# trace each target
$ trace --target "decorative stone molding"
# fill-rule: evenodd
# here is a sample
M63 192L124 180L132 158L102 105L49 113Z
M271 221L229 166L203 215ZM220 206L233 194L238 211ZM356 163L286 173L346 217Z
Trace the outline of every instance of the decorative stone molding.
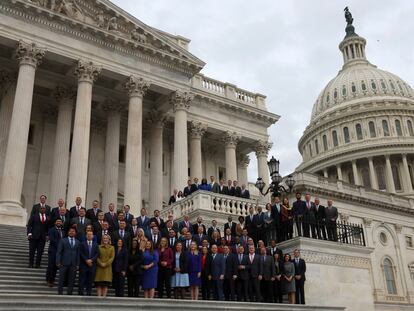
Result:
M36 68L37 66L41 64L43 58L46 52L46 49L38 47L35 43L28 43L21 40L17 43L16 56L21 66L23 64L30 65Z
M190 107L192 101L194 97L194 94L177 90L178 91L173 92L170 97L170 102L173 106L174 113L175 112L179 110L183 110L188 111Z
M53 94L57 102L62 103L62 102L69 103L73 103L73 102L76 98L76 90L73 88L61 85L58 85L54 91L54 93Z
M258 140L256 143L254 149L255 147L256 156L259 157L267 157L270 150L273 144L270 142L262 140Z
M103 120L95 118L92 118L91 123L91 131L92 131L97 134L101 135L105 134L106 128L106 122Z
M250 162L250 157L248 155L242 154L238 154L237 159L238 157L238 165L242 168L247 168Z
M401 233L403 228L403 225L399 224L394 224L395 230L397 234Z
M77 77L79 82L86 82L93 83L97 78L100 73L102 68L93 64L91 61L87 61L79 59L77 63L77 66L75 70L75 74Z
M337 254L329 254L325 252L321 252L313 251L302 249L301 252L301 257L308 263L312 263L328 265L337 266L352 267L356 268L369 269L370 267L370 259L361 257L341 255Z
M108 99L107 97L102 105L102 109L108 114L110 114L114 112L118 113L122 113L125 109L124 108L119 101L116 100L108 97Z
M368 218L364 217L363 220L364 225L368 228L370 228L373 220L372 218Z
M349 218L349 215L345 213L339 213L340 219L341 221L348 222Z
M160 127L164 127L165 124L167 120L167 115L157 109L152 109L148 114L146 120L147 122L153 126Z
M207 130L208 125L203 123L194 121L190 121L189 132L191 138L201 139Z
M236 132L232 132L228 131L226 132L225 132L224 136L222 139L226 147L232 148L236 148L237 145L241 137Z
M124 88L127 90L130 97L143 97L148 90L151 84L151 82L135 75L130 75L132 76L129 76L124 84Z

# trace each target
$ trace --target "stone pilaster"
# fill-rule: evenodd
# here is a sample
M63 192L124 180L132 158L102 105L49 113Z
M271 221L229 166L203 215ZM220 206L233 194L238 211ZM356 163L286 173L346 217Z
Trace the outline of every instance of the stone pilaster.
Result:
M198 178L201 182L202 174L202 159L201 140L207 129L207 125L200 122L196 122L192 121L190 124L189 132L190 136L190 173L192 178Z
M121 113L123 108L119 102L107 98L103 106L103 109L107 114L106 140L105 147L105 158L104 179L103 196L102 209L107 210L109 204L112 203L117 207L118 191L119 161L120 130L121 120Z
M173 175L174 180L173 184L173 188L178 189L184 188L187 183L188 175L188 149L187 126L187 114L190 108L190 104L194 97L191 93L179 91L175 91L170 98L170 102L173 107L175 117L174 124L174 140Z
M407 160L407 154L402 154L402 159L403 175L402 173L404 180L404 191L407 192L412 192L413 190L413 186L411 180L410 171Z
M237 170L236 149L237 145L240 139L240 137L237 133L228 131L224 134L223 140L225 147L225 152L226 174L226 179L231 180L237 180L238 176L237 175Z
M76 106L71 153L69 174L69 178L67 200L71 202L75 200L76 197L81 197L85 202L87 184L90 136L91 114L92 92L93 83L97 78L100 73L101 69L92 63L79 59L75 73L78 79L78 84L76 102Z
M392 171L390 160L390 156L389 155L385 155L385 174L387 191L391 193L395 193L396 192L395 187Z
M247 187L248 181L248 173L247 169L250 162L250 159L248 155L243 154L239 154L237 157L238 159L238 180L240 185L245 184Z
M256 142L255 149L256 154L257 158L258 172L258 177L262 178L266 185L269 185L270 181L269 176L269 171L267 163L268 152L269 152L272 146L273 145L269 142L264 140L260 140Z
M337 176L338 180L342 181L343 180L342 171L341 164L339 164L335 167L337 167Z
M3 175L0 188L0 223L19 225L25 225L25 213L21 207L21 197L22 191L29 130L36 68L41 62L45 54L45 49L39 48L36 44L20 41L17 46L16 55L19 62L19 67L18 76L9 133L6 153L5 155Z
M73 106L75 99L76 93L73 89L61 86L58 86L55 92L55 97L59 106L55 141L53 154L53 158L51 182L50 203L55 204L59 198L63 198L66 202L66 195L68 179L69 153Z
M353 172L354 180L355 185L361 185L359 174L356 161L357 160L353 160L352 163L352 168Z
M368 158L369 168L369 174L370 178L371 188L375 190L378 190L378 182L374 166L373 159L374 158L370 157Z
M143 98L150 86L150 82L140 77L131 75L127 80L124 86L129 95L128 114L128 121L127 140L126 153L125 176L124 203L130 205L131 209L131 212L137 214L140 209L142 204L141 197L141 184L142 162L142 120Z

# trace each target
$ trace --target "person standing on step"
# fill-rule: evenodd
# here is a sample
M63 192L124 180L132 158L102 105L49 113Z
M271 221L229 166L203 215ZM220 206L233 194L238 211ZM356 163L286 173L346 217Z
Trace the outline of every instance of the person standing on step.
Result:
M218 253L218 248L216 244L211 247L211 254L209 268L209 279L211 282L211 287L213 294L214 300L218 300L220 301L224 300L223 283L225 275L225 261L223 255Z
M58 247L60 240L65 237L65 233L62 227L62 220L59 218L57 218L53 227L49 229L48 235L49 239L48 258L48 265L46 275L46 279L48 287L53 287L55 281L57 269L56 260L56 255Z
M115 252L114 248L111 244L110 240L110 236L106 234L102 236L101 245L99 245L99 254L97 260L97 266L95 278L95 285L97 292L98 297L106 297L107 295L108 288L111 284L113 278L112 269L112 264L115 256Z
M128 266L128 249L121 238L118 239L114 241L115 252L115 256L113 264L113 273L114 277L113 278L115 290L115 297L124 297L125 278Z
M46 206L41 206L38 212L30 216L27 226L27 235L29 242L29 268L33 268L34 262L35 252L36 254L36 259L35 268L40 268L41 261L47 237L50 219L46 213Z
M81 249L80 254L81 258L80 262L79 279L79 295L84 295L84 289L86 289L86 295L91 297L92 285L95 278L96 268L96 262L98 255L98 244L93 241L94 236L92 231L88 231L86 235L86 241L81 244Z
M293 261L295 269L295 280L296 294L295 296L296 304L305 304L305 297L304 286L306 278L305 275L306 269L306 265L305 261L301 258L300 257L300 252L297 248L294 251L294 257Z
M80 261L80 242L76 238L76 228L73 227L68 230L68 237L62 239L59 243L57 252L56 257L56 262L59 269L59 279L58 294L61 295L63 294L63 288L66 283L67 285L67 294L72 295L77 270L79 269Z
M45 207L45 211L46 215L50 216L51 211L51 207L50 206L46 204L47 196L43 194L42 194L39 199L40 202L34 205L33 206L31 211L31 215L33 215L40 212L41 208L41 207Z

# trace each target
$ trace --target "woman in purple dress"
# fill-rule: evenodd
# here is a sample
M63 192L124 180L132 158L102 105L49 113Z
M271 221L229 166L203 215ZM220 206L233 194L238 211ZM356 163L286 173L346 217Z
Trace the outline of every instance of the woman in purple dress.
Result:
M143 256L143 267L144 271L143 276L143 283L142 287L144 290L144 298L154 298L155 288L157 288L158 263L159 259L158 253L153 247L152 241L147 241L145 245L145 250Z
M199 254L198 249L196 242L192 242L191 241L190 248L188 255L188 262L189 266L188 268L189 278L189 282L191 294L191 299L194 300L198 300L199 292L199 286L201 286L201 254Z

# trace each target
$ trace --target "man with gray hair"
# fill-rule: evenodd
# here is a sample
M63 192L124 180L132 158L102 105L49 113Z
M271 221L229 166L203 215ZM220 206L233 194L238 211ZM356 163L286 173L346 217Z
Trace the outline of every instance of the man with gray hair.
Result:
M337 208L333 206L333 201L330 199L327 200L327 205L329 205L325 208L326 222L326 228L328 236L329 241L336 241L338 240L337 233L337 227L336 223L338 216L338 212Z

